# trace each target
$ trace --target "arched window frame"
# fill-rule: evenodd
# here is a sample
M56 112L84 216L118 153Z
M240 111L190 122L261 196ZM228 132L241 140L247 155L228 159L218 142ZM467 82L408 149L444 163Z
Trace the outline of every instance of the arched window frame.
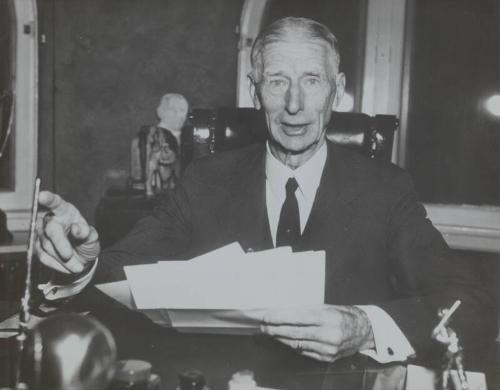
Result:
M367 0L367 6L364 70L361 111L370 115L381 114L392 114L400 117L400 128L395 137L392 161L401 166L405 166L410 73L412 50L412 16L414 0ZM450 204L425 204L428 215L452 248L494 252L500 252L500 207ZM240 33L238 64L237 106L248 107L254 106L248 93L246 76L250 70L249 55L252 44L260 29L262 20L268 0L245 0L243 7L239 29Z
M27 230L29 225L34 183L37 170L38 120L38 38L36 0L12 0L14 10L15 24L14 29L13 70L13 84L14 106L12 128L15 172L14 179L15 184L14 190L0 192L0 207L6 212L8 228L13 231Z

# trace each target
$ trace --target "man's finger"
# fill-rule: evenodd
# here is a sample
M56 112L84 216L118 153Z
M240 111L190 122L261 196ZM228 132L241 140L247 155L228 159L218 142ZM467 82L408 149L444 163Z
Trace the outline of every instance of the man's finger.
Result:
M100 251L99 236L95 228L87 224L89 230L87 235L83 242L80 243L76 249L76 251L80 256L88 261L92 261L99 255Z
M332 346L336 346L341 344L343 340L342 330L336 327L324 326L293 326L285 325L281 326L267 325L261 325L261 330L262 332L274 337L278 337L290 339L299 339L313 341L323 343Z
M73 254L73 249L65 233L63 226L57 221L52 219L47 222L44 229L45 237L50 240L55 250L63 262L70 259ZM43 240L41 244L44 244Z
M71 236L80 241L85 241L88 237L90 233L90 228L88 224L84 221L80 221L79 223L73 223L71 226Z
M314 352L307 351L303 351L300 353L304 356L314 359L314 360L323 361L323 357L319 354Z
M43 236L41 236L39 240L42 250L50 256L52 257L62 264L64 263L64 260L60 258L60 257L57 252L52 243L47 237Z
M50 210L51 214L64 224L65 228L69 230L71 223L82 223L84 219L74 205L66 201L56 194L48 191L42 191L39 196L39 203L44 206Z
M79 255L75 253L64 265L65 267L75 274L78 274L84 271L86 267L87 263L86 261L82 259Z
M67 203L58 195L49 191L41 191L39 194L38 200L41 205L49 209L55 213L58 212L64 211L65 208L67 208Z
M62 260L57 252L54 248L51 241L45 237L37 241L37 250L38 256L41 262L48 267L60 272L78 274L84 271L87 265L91 260L87 261L74 251L68 259Z
M42 249L39 239L35 242L35 246L36 252L40 262L49 268L58 271L62 273L69 274L71 273L68 269L55 258L51 256L46 252Z
M314 352L306 351L302 351L301 355L312 358L319 361L330 363L332 363L337 360L340 356L336 357L322 355Z
M319 342L299 339L298 340L294 340L283 338L277 338L277 340L286 345L301 352L306 351L316 353L323 356L335 356L339 353L339 349L335 346Z
M261 330L262 332L274 337L290 339L295 340L295 339L308 340L317 340L317 337L319 329L317 326L295 326L285 325L281 326L269 325L262 325Z

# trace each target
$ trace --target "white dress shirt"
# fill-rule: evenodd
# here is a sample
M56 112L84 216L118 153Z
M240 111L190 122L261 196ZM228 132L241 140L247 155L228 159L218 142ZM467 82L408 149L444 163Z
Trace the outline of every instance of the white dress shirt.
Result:
M266 201L269 224L273 245L276 245L276 237L281 209L286 197L286 184L289 178L294 177L298 183L298 187L295 193L299 209L301 234L303 232L311 211L327 158L327 147L325 142L320 148L306 163L295 169L290 168L274 157L269 148L269 144L266 145L266 160L265 164L266 178ZM371 323L375 344L375 349L360 351L365 355L369 356L381 363L386 363L396 361L404 361L415 352L407 339L395 322L383 309L373 305L358 305L367 315Z
M47 300L55 300L64 299L75 295L82 291L90 282L95 274L98 263L98 258L96 258L90 269L86 272L80 277L68 284L63 285L55 284L50 279L47 283L38 285L38 289L41 290Z

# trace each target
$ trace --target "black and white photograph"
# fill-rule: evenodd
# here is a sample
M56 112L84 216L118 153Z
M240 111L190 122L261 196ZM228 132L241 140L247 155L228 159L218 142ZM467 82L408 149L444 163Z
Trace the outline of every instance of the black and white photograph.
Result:
M0 0L0 390L496 390L500 383L500 0Z

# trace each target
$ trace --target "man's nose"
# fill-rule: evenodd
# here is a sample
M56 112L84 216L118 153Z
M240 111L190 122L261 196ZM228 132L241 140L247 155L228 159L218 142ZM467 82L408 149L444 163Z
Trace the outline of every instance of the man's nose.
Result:
M286 109L289 114L295 114L303 109L303 92L299 85L295 84L291 84L287 92L286 97Z

